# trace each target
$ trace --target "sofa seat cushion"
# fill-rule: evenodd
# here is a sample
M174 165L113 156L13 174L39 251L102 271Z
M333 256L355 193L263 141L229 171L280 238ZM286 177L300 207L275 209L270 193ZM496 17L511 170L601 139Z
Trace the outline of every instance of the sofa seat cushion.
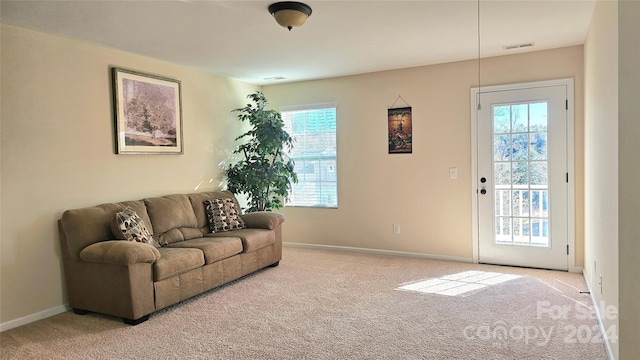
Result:
M203 266L205 262L203 253L200 249L192 248L170 248L165 247L158 249L161 256L153 265L154 281L158 281L178 275Z
M270 245L275 243L275 232L271 230L246 228L245 229L230 231L219 233L209 233L204 235L207 237L237 237L241 239L244 252L250 252Z
M236 237L220 237L218 238L199 238L171 244L166 246L166 248L191 248L200 249L204 254L205 263L210 264L215 262L238 254L243 251L242 241Z

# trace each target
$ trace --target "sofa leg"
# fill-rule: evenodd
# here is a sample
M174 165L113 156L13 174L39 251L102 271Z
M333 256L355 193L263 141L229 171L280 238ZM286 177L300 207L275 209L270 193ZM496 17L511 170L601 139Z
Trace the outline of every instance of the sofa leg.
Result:
M148 320L150 315L149 314L136 319L131 319L123 318L123 321L125 324L134 326L146 321L147 320Z
M277 267L279 265L279 261L278 261L274 263L270 265L268 266L270 267Z
M89 311L77 308L73 308L73 312L78 315L86 315L88 312Z

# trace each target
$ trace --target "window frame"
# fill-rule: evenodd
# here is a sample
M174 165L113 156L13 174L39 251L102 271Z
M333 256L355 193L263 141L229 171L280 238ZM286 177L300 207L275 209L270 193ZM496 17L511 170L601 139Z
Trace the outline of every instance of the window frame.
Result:
M284 202L284 207L293 208L303 208L326 209L338 209L339 203L339 189L338 166L338 110L337 103L333 102L328 103L320 103L303 105L289 106L285 106L278 108L283 120L286 124L284 114L287 112L332 109L335 111L335 130L334 134L335 138L335 153L333 157L324 156L313 158L305 158L304 161L318 161L335 159L335 179L336 205L308 205L292 204L287 201ZM314 183L318 184L327 183L334 183L334 181L325 181L319 180L317 181L309 181L309 183ZM295 161L297 160L287 151L287 155ZM295 134L289 133L294 138L295 138ZM294 149L296 145L294 142Z

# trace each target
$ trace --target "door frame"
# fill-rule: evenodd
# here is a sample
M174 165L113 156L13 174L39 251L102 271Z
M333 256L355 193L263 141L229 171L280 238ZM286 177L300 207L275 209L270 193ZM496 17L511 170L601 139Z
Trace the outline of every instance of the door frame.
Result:
M474 87L470 89L471 153L471 193L472 215L472 231L473 263L479 263L479 254L478 191L477 183L478 171L478 158L477 149L478 145L477 114L478 95L487 93L513 90L517 90L555 86L566 86L568 104L567 108L566 131L567 136L566 147L568 176L567 199L567 241L569 246L568 263L568 271L573 272L582 272L582 268L575 267L575 170L574 166L575 160L574 137L574 78L569 78L561 79L490 86Z

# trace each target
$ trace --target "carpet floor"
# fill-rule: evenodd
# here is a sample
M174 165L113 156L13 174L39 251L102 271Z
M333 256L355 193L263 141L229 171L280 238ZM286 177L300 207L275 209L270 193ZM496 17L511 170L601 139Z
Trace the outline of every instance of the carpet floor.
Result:
M289 247L284 247L281 264L275 268L268 268L155 313L145 322L137 326L125 326L120 319L93 313L82 316L68 312L0 333L0 359L440 359L607 359L606 352L590 300L582 275L563 272L450 262L416 258Z

